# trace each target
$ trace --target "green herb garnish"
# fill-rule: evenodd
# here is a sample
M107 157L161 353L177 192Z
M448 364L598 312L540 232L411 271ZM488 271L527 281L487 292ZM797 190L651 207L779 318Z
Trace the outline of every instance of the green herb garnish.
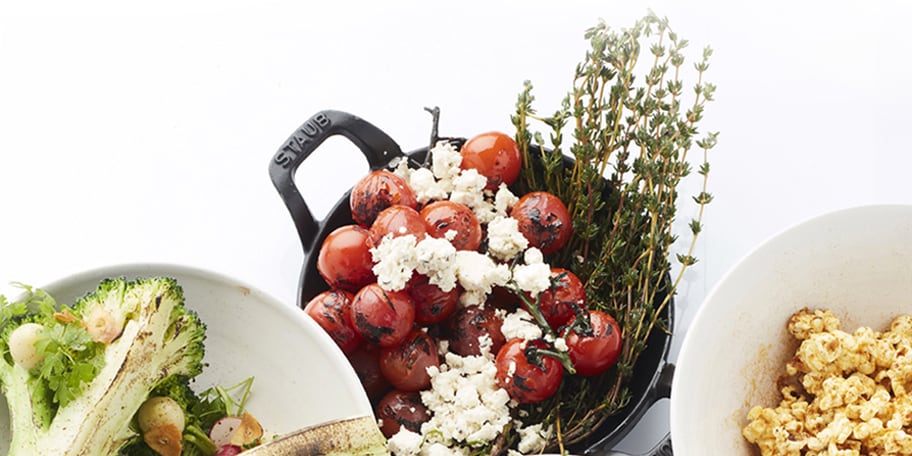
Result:
M24 291L23 298L13 303L8 303L3 297L0 309L0 327L5 327L8 322L16 319L41 322L44 327L35 343L36 350L43 359L40 366L34 369L38 376L34 381L44 384L49 391L51 401L59 406L65 406L81 394L86 384L92 381L104 365L104 344L94 341L79 319L68 321L56 318L53 315L65 312L72 315L73 309L67 306L59 306L54 298L44 290L18 283L16 285Z
M560 394L542 405L528 408L528 423L543 421L556 428L555 449L579 442L608 417L622 409L630 399L628 384L638 357L645 348L647 339L654 328L668 329L661 316L674 295L685 270L695 263L694 246L702 227L703 208L713 200L705 185L709 172L708 153L716 144L718 132L701 135L698 129L706 104L712 101L716 87L703 79L713 51L707 47L694 67L693 91L685 91L685 49L689 43L670 28L668 21L651 12L627 29L611 30L603 20L584 34L591 47L576 69L572 89L552 116L539 116L533 108L532 84L527 81L518 98L513 122L524 161L521 191L548 190L562 199L572 214L574 233L569 246L546 260L570 269L586 284L588 307L609 312L620 323L625 339L618 365L601 376L565 381ZM674 254L672 248L680 242L675 233L679 185L691 174L690 155L695 150L702 153L698 170L703 187L693 199L698 214L688 224L690 238L682 253ZM546 125L548 138L528 126L533 120ZM572 129L572 144L565 150L565 133ZM648 51L649 61L640 62L642 50ZM679 267L672 278L672 259ZM533 144L541 150L540 157L533 154ZM574 158L568 165L565 155Z

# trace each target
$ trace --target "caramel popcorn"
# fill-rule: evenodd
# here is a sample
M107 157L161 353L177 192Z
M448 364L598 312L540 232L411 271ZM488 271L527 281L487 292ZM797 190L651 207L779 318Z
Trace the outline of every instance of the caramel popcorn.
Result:
M755 406L748 413L749 422L742 430L743 436L759 448L763 456L877 456L912 455L912 424L912 316L898 316L886 332L880 333L864 326L851 333L841 330L838 318L828 310L811 311L804 308L792 316L788 323L788 332L801 342L795 356L786 365L786 377L780 383L781 402L775 408Z

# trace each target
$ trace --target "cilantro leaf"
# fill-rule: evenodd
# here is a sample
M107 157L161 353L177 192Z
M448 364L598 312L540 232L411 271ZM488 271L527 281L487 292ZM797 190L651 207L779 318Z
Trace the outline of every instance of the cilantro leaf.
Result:
M77 322L64 323L51 318L46 324L45 329L35 345L37 351L45 356L38 372L39 377L44 380L53 393L53 401L61 406L65 406L80 395L85 384L93 380L104 365L104 344L93 341L91 335Z

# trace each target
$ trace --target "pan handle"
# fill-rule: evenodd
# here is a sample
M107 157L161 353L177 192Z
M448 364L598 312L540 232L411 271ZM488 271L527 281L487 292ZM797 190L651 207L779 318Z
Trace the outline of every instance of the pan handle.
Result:
M673 456L671 437L670 432L653 448L641 456ZM626 453L615 451L609 451L598 456L633 456Z
M660 399L666 398L670 398L672 382L675 368L674 364L668 363L662 369L658 380L652 393L654 403ZM640 456L673 456L671 433L667 433L657 445ZM605 451L594 453L593 456L635 456L623 452L612 450Z
M294 175L300 165L328 138L335 135L344 136L357 146L364 155L372 169L378 169L387 165L395 158L403 155L399 146L387 135L375 126L356 116L341 111L325 110L317 113L305 122L286 140L273 157L269 166L269 174L274 185L288 209L293 220L306 255L312 250L312 245L318 232L320 221L315 219L295 184Z

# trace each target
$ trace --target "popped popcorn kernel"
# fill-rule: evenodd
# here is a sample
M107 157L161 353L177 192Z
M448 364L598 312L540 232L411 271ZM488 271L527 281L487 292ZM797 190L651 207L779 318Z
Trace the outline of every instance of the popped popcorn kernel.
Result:
M775 407L754 406L748 413L748 424L742 428L742 436L758 447L762 456L792 455L797 456L843 456L912 454L912 435L906 432L912 425L912 317L903 315L894 319L889 329L883 333L864 327L850 333L841 330L839 319L830 311L801 309L788 320L788 332L801 343L792 360L785 365L787 377L782 383L780 403Z

